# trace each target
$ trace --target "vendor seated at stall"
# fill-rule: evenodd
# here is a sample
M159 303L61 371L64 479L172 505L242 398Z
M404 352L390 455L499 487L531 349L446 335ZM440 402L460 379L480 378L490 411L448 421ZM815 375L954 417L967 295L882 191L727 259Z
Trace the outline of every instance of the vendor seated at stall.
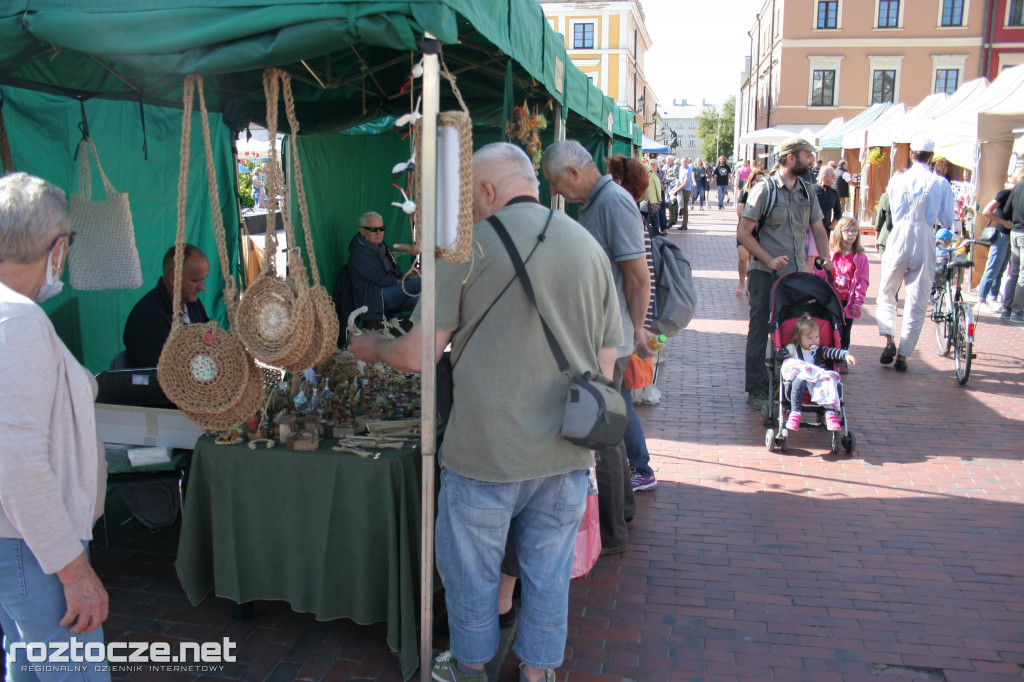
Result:
M155 367L158 363L162 349L171 331L175 250L173 246L163 257L163 274L155 287L136 303L129 315L124 329L123 338L127 354L128 367ZM210 267L208 259L198 247L186 243L184 250L184 262L181 287L182 308L179 312L185 324L209 322L209 318L202 303L198 299L199 294L205 290L205 280L209 273Z
M414 310L421 289L421 280L417 277L410 277L402 280L403 274L396 261L392 248L384 243L384 224L381 214L369 210L359 217L359 231L350 242L348 269L351 280L355 307L368 306L368 311L361 316L365 320L384 320L398 312ZM408 251L415 256L420 252L415 245L394 244L394 248Z

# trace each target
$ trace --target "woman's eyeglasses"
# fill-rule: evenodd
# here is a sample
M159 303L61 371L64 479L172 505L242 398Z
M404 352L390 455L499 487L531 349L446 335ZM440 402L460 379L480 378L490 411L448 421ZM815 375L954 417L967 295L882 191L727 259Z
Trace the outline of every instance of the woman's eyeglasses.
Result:
M362 226L360 228L370 232L377 233L383 232L386 228L384 226L376 227L370 227Z
M59 235L53 239L46 252L50 252L61 238L67 238L68 246L69 249L74 242L77 233L75 231L71 231L70 233L64 234Z

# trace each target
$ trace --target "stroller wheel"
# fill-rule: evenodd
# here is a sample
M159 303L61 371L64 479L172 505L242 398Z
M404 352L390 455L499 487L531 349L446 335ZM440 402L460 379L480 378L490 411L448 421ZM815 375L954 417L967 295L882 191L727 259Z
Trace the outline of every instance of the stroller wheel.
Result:
M761 420L763 426L767 426L771 425L772 421L772 413L771 404L761 406L760 411Z
M846 436L842 438L842 444L844 449L847 454L853 454L855 450L855 437L853 431L848 431Z
M834 454L838 454L840 450L841 446L841 437L838 431L832 431L831 434L831 452Z
M780 435L777 441L780 452L785 452L788 446L788 442L789 438L787 431L783 430Z
M765 445L767 449L771 452L773 452L775 448L775 435L773 429L767 428L765 435Z

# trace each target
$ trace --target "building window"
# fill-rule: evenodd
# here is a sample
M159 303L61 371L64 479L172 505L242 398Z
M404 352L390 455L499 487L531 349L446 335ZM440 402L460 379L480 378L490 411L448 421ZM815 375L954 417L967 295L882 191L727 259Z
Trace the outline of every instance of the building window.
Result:
M945 27L959 26L963 26L963 0L943 0L942 4L941 25Z
M689 141L690 145L690 147L695 147L696 145L696 139L691 137Z
M895 101L895 90L896 70L877 70L873 72L872 97L871 104L880 103L891 103Z
M1007 21L1007 26L1024 26L1024 0L1012 0L1009 4L1009 13Z
M899 28L899 18L900 0L880 0L878 7L878 17L877 28Z
M817 4L817 12L816 29L837 29L838 0L819 0Z
M697 127L697 121L695 120L691 120L689 124L689 128L692 129L696 129Z
M956 90L959 84L959 69L938 69L936 72L934 93L940 93L953 94Z
M573 28L574 32L574 49L594 49L594 23L576 23Z
M835 77L837 73L833 70L814 70L813 77L811 101L811 106L834 106Z

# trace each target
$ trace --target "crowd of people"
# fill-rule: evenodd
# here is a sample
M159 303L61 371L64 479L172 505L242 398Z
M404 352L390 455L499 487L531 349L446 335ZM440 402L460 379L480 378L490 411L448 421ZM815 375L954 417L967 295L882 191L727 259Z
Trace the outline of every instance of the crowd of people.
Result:
M799 320L783 353L793 382L839 381L819 371L827 360L843 372L858 361L849 351L851 325L863 314L869 271L857 220L843 216L843 165L815 162L815 146L798 137L781 143L776 166L770 172L742 160L734 170L723 157L713 166L689 158L643 161L621 156L606 159L606 174L578 141L560 141L545 149L541 170L552 192L579 206L578 221L541 205L534 164L519 147L506 143L487 144L473 155L474 260L470 263L437 262L435 358L451 345L454 399L439 456L442 468L436 525L437 567L445 585L451 649L434 660L433 679L484 682L497 653L513 631L523 680L552 680L563 658L568 624L568 587L575 539L593 477L597 488L602 555L625 552L636 511L635 494L658 487L643 429L623 378L632 356L647 361L658 352L651 342L655 299L652 242L672 227L687 230L692 203L704 208L708 188L715 187L720 209L735 195L738 293L750 300L744 371L747 402L758 410L769 402L765 353L772 286L790 272L813 270L830 279L842 306L841 347L826 348L814 322ZM108 598L86 555L92 525L103 510L105 464L91 407L97 385L60 340L38 303L59 292L67 252L74 237L62 192L46 182L20 172L0 178L0 364L11 381L3 394L0 493L0 583L31 585L30 593L0 603L5 645L19 641L101 641ZM904 373L920 334L935 268L935 226L953 226L952 194L948 180L929 166L935 142L919 138L911 143L913 165L892 178L879 210L882 270L876 318L884 342L880 361ZM370 210L361 215L350 247L349 274L361 297L380 304L374 315L411 310L411 331L395 339L367 330L350 341L355 357L409 371L421 370L422 328L418 281L404 277L384 239L383 217ZM200 249L187 244L183 261L181 310L173 311L174 249L164 256L162 277L130 312L124 336L130 366L155 366L176 314L187 324L209 320L200 300L211 265ZM548 336L558 339L575 374L603 374L625 399L630 424L620 444L591 451L560 436L566 387ZM979 305L988 305L1002 284L1001 314L1023 324L1024 187L1020 172L981 212L999 228L979 290ZM517 250L535 287L520 285L508 248ZM827 429L840 429L839 402L823 404ZM802 407L794 397L787 428L800 429ZM903 325L897 336L896 292L904 289ZM512 610L512 589L521 587L521 614ZM509 320L515 320L516 335L507 334Z

